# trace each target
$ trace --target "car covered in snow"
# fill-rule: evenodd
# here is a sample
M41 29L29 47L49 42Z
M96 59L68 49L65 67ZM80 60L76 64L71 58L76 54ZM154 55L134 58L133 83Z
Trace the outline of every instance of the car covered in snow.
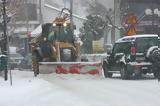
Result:
M150 34L144 34L142 35L126 36L119 39L115 42L111 51L108 51L108 55L107 57L103 59L103 68L105 77L111 77L113 73L120 73L122 79L128 79L134 77L134 78L138 77L143 74L149 73L153 73L156 74L156 72L153 72L152 68L152 64L150 60L148 59L146 55L149 54L146 52L150 52L149 49L154 46L154 47L158 47L159 46L158 35Z

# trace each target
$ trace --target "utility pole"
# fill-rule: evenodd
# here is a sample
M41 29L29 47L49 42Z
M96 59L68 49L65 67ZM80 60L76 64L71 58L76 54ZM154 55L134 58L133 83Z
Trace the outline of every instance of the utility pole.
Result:
M114 15L115 25L121 27L122 27L121 24L121 17L120 19L121 15L121 12L120 5L122 1L123 0L114 0ZM119 39L121 36L121 34L120 34L122 30L122 29L117 30L117 29L116 27L115 34L115 40Z
M41 25L43 23L42 10L42 0L39 0L39 19Z
M115 27L112 27L111 30L111 43L113 44L115 41ZM113 25L115 25L115 17L116 19L115 15L117 15L115 13L116 9L115 11L116 6L115 8L116 2L116 0L112 1L114 2L113 13Z
M70 26L72 34L74 34L73 21L73 0L70 0L70 16L71 26Z
M3 37L2 35L3 39L3 43L2 46L3 44L2 49L2 53L7 56L5 57L8 57L8 42L7 29L7 21L6 8L6 0L2 0L3 10L2 14L3 12L3 23L2 21L3 25ZM5 75L4 77L5 81L8 79L7 73L8 75L8 67L6 67L4 71ZM6 61L6 65L8 66L8 61Z
M29 52L29 44L28 46L29 39L29 35L28 37L29 31L29 23L28 10L28 3L29 2L25 1L25 7L26 5L25 9L25 13L26 23L26 33L27 37L26 35L25 46L25 52L26 54L25 55L27 56Z

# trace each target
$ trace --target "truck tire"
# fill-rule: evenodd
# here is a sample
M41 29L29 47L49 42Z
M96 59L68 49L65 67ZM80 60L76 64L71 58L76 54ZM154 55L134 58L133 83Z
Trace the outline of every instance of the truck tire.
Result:
M158 65L153 64L152 68L153 72L155 78L158 78L160 76L159 67L156 66Z
M103 69L105 78L109 77L113 77L112 76L113 73L109 73L108 70L109 72L109 68L106 66L108 65L105 61L103 64Z
M153 61L152 58L153 60L152 55L153 57L153 52L156 50L158 50L158 47L154 46L153 46L149 48L146 53L146 57L151 61Z
M34 76L36 77L39 73L39 64L38 63L40 59L38 52L34 52L33 56L34 54L33 58L34 56L34 65L33 63L34 67L33 65L34 69L33 67Z
M158 78L159 77L159 73L157 72L152 73L154 74L154 78Z
M127 73L127 69L125 65L122 65L120 69L121 79L125 80L128 79L129 79L129 75Z
M160 76L160 70L159 72L160 64L160 49L156 47L151 47L153 48L152 52L150 49L151 52L147 54L149 54L148 58L149 57L151 64L152 62L152 67L153 73L155 78L159 78ZM149 51L149 50L148 49L148 51Z

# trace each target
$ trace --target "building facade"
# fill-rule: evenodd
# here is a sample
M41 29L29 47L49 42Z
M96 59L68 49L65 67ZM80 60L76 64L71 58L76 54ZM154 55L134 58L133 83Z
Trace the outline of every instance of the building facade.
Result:
M121 0L120 7L121 12L120 13L120 19L121 23L125 28L125 18L126 18L128 14L134 14L136 16L137 20L136 26L136 30L138 34L160 34L160 1L158 0ZM123 34L122 35L123 37Z
M7 3L10 3L15 13L12 17L11 23L10 21L8 24L8 34L10 42L10 46L14 46L18 48L16 49L21 52L22 52L23 55L27 55L29 50L28 48L30 47L28 46L29 40L29 36L32 31L40 24L40 6L39 1L41 0L14 0L14 3L13 0L9 0L11 1Z

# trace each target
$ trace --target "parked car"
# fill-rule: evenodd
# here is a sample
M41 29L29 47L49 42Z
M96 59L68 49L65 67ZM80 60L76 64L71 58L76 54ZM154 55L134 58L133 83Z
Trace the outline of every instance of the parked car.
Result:
M9 61L9 65L11 69L18 68L21 62L24 58L21 54L17 53L10 53L9 59L10 57Z
M154 73L155 76L156 72L153 72L152 69L152 64L148 58L147 59L146 55L149 49L150 48L154 46L158 47L158 35L148 34L143 34L145 35L140 35L128 36L121 38L115 42L111 51L108 51L108 55L107 57L103 59L103 68L105 77L112 77L112 74L115 73L120 73L122 79L128 79L132 77L136 77L141 75L143 72L143 74L150 73Z

